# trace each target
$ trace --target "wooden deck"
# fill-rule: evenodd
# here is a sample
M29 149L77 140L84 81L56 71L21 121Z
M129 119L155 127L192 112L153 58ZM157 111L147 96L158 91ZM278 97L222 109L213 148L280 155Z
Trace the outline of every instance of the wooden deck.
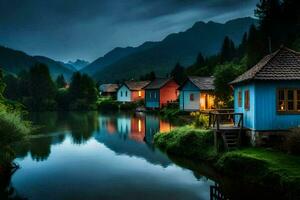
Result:
M215 145L218 151L219 149L220 151L220 143L223 143L226 150L230 150L238 148L241 144L241 136L244 130L243 123L243 113L234 113L232 109L225 109L221 110L212 110L200 111L201 114L208 115L209 117L209 126L213 131L214 129L215 137Z

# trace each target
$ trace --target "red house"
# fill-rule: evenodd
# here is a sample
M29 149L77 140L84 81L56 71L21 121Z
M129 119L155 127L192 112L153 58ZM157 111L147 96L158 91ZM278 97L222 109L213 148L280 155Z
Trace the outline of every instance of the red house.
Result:
M178 97L178 91L179 85L171 78L159 78L161 79L156 79L144 88L145 90L145 97L146 107L152 109L162 108L165 104L166 105L171 102L177 101Z

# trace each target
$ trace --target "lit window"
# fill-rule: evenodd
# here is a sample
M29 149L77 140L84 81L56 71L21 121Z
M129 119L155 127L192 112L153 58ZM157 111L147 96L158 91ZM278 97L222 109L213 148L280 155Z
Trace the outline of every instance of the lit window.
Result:
M140 91L138 91L138 96L141 97L142 96L142 92Z
M278 89L277 92L277 111L282 113L283 112L287 113L292 112L300 112L300 90L298 89Z
M250 99L249 90L246 90L245 92L244 99L245 97L245 101L244 106L245 110L249 110L250 108Z
M194 101L194 94L192 94L194 93L190 94L190 101Z
M242 91L239 91L238 94L238 107L242 107Z

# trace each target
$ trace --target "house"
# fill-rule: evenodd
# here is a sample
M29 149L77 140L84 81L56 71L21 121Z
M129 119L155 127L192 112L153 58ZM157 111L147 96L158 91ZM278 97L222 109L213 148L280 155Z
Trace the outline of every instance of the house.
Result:
M117 101L125 103L126 102L135 102L140 100L144 100L145 96L145 92L143 88L149 84L151 82L147 81L127 81L122 85L120 86L117 92Z
M279 130L283 130L300 126L300 53L294 51L284 47L282 47L277 51L265 57L257 64L252 68L240 76L230 83L234 88L234 109L236 113L243 113L244 122L244 126L252 131L252 133L266 131L264 132Z
M158 78L160 79L156 79L144 88L145 90L145 98L146 108L155 109L157 109L161 108L171 102L177 101L178 97L178 92L177 90L179 86L172 78Z
M203 77L191 76L187 78L187 79L180 87L179 89L180 93L179 100L180 110L187 111L191 111L204 110L213 109L215 108L214 99L215 101L214 88L215 90L214 83L214 77Z
M99 86L100 95L103 96L108 96L116 98L117 91L119 87L119 85L117 84L103 84Z

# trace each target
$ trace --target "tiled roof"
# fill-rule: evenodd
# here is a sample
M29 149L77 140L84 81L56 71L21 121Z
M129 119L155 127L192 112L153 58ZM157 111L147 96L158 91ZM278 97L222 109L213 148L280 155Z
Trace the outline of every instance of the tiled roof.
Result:
M285 47L283 47L275 52L263 58L260 62L230 83L230 84L234 84L246 81L255 80L300 80L300 53L294 51Z
M158 78L154 80L150 83L150 84L145 87L144 89L159 89L169 82L170 80L171 82L172 78Z
M203 77L193 76L189 76L188 79L189 80L196 86L201 90L214 90L215 88L214 83L214 79L216 78L212 77Z
M135 90L140 90L147 86L150 82L151 81L127 81L124 83L130 90L134 91Z
M117 84L103 84L99 86L99 90L102 92L104 92L111 93L116 92L119 87L119 85Z

